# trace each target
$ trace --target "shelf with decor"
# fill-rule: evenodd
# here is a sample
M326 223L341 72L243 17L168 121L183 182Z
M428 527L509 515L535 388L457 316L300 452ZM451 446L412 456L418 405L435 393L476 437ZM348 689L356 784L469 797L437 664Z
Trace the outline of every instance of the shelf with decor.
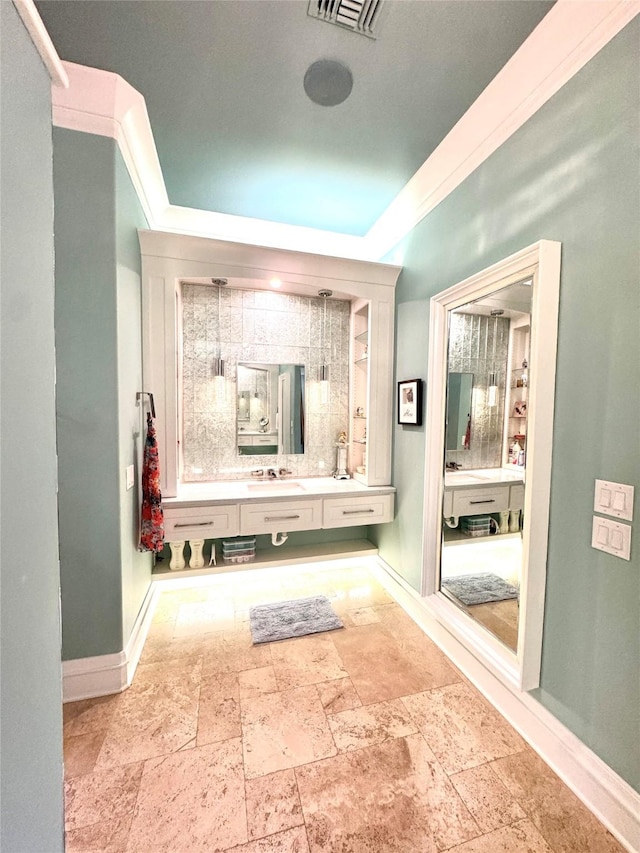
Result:
M369 422L367 414L369 410L368 401L369 377L369 303L362 300L352 305L351 320L351 335L352 361L355 368L352 372L351 395L351 408L352 414L350 440L349 469L353 478L367 483L367 439Z
M509 358L508 375L510 379L505 402L506 410L503 455L503 464L523 470L526 460L527 417L528 393L530 330L530 319L528 314L511 322L509 346ZM515 444L519 445L517 459L513 460L513 449Z

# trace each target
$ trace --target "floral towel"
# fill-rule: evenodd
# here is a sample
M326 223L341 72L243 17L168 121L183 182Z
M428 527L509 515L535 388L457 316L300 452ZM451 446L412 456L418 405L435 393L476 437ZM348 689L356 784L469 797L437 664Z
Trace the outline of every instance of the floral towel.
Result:
M161 499L159 462L156 436L151 414L147 412L147 434L144 451L142 481L141 533L139 551L161 552L164 545L164 523Z

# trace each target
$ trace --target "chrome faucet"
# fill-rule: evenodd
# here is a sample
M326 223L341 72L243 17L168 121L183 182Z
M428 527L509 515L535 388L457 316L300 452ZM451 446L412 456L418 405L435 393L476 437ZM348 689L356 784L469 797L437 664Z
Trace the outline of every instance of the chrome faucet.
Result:
M267 469L266 474L269 479L277 479L278 475L276 471L272 468L268 468L270 469Z

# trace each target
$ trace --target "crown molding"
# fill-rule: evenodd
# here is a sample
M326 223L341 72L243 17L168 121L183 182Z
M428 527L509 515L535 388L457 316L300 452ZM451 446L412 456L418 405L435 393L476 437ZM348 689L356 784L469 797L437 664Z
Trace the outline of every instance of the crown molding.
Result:
M33 1L34 0L13 0L16 9L46 67L52 81L52 86L66 88L70 85L62 63Z
M538 110L640 11L640 0L557 0L555 5L363 237L170 205L143 96L116 74L66 62L62 63L70 82L69 89L52 88L53 121L56 126L111 137L118 142L151 229L191 235L360 260L377 261L384 257L431 211ZM27 4L32 0L15 0Z
M635 0L602 0L594 1L559 0L404 187L367 233L365 241L383 257L394 247L425 217L511 136L627 24L640 12L640 3Z

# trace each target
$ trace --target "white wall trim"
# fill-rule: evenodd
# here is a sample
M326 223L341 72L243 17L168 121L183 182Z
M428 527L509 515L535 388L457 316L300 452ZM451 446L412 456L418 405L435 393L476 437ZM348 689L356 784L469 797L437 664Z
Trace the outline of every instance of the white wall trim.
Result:
M370 229L365 238L371 252L377 251L380 258L387 253L534 114L640 11L640 4L634 0L601 0L597 2L558 0L554 6L405 186Z
M39 14L33 0L13 0L16 9L46 67L54 87L69 88L69 83L67 73Z
M117 140L151 229L278 248L292 248L317 254L374 261L383 257L492 153L516 131L640 11L640 0L559 0L542 21L363 237L170 205L143 96L116 74L67 62L62 63L70 81L69 90L53 88L53 121L56 126L110 137ZM15 0L19 10L22 3L33 5L31 0Z
M133 679L154 613L159 593L158 585L150 584L124 650L116 653L66 661L62 663L63 681L63 703L118 693L129 687Z
M369 564L382 584L414 620L464 674L522 736L541 757L630 853L640 852L640 794L636 791L532 696L498 678L431 614L425 600L380 557L374 557Z

